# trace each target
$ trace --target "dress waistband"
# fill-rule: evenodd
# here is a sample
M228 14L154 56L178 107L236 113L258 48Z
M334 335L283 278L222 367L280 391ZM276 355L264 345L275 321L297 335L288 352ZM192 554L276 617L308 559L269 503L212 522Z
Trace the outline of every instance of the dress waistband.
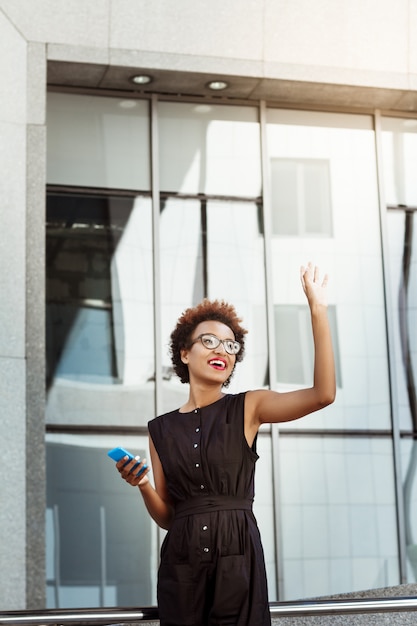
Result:
M226 510L252 510L253 500L227 496L197 496L184 501L178 502L175 506L175 517L177 518L184 517L188 515Z

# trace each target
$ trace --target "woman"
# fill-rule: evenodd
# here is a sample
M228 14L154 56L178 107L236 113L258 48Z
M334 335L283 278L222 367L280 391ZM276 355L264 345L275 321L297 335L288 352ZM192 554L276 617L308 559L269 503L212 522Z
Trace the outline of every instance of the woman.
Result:
M157 524L168 531L161 549L161 561L158 577L158 602L161 626L210 626L214 625L265 626L270 624L264 557L258 529L252 510L257 433L262 424L294 420L332 403L335 397L335 378L332 346L327 314L327 276L320 282L318 269L309 264L301 269L301 281L310 308L315 349L313 387L284 393L267 390L255 390L237 394L225 394L222 389L228 385L237 361L243 359L245 330L233 307L222 301L206 301L184 312L171 335L171 356L175 371L183 383L189 383L188 401L179 409L149 421L149 441L155 489L148 480L148 467L138 476L145 463L135 459L124 467L125 459L117 463L118 470L129 484L139 487L148 511Z

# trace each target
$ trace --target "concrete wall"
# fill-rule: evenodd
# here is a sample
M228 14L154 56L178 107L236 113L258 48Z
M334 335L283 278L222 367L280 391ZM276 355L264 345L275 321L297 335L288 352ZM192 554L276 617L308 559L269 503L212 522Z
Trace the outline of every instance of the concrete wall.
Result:
M216 72L286 79L407 89L417 89L417 3L408 0L319 0L313 3L309 0L214 0L208 2L156 0L95 0L91 2L75 0L0 0L0 8L26 41L48 45L47 52L48 59L86 61L116 65L144 65L191 71Z
M294 81L305 85L320 84L372 88L389 93L404 110L417 110L417 3L409 0L281 0L199 0L93 0L0 0L0 219L0 427L2 450L0 457L1 504L0 509L0 606L4 611L45 606L44 529L45 502L44 459L44 206L45 184L45 94L48 62L73 63L78 67L77 84L91 85L103 66L113 68L145 67L172 72L196 72L268 80L265 87L273 92L273 80L285 81L289 90ZM320 96L325 104L326 94L320 90Z
M42 606L44 602L44 585L38 584L44 577L44 518L45 514L44 440L44 261L45 127L45 96L46 64L45 45L29 42L0 9L0 184L0 295L0 426L1 440L0 473L1 494L0 499L0 607L13 609L28 606Z

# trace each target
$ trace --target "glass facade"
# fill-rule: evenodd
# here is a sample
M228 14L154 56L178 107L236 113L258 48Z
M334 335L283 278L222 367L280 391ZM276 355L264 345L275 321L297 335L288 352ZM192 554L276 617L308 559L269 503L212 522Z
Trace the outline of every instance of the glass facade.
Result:
M399 426L402 490L404 517L403 523L406 561L406 577L411 582L417 581L417 526L415 514L417 499L417 447L416 443L417 425L417 396L416 391L417 339L415 318L417 309L416 271L417 267L416 237L415 233L417 209L417 186L414 172L417 159L417 120L389 118L382 118L382 150L387 211L387 254L389 254L389 285L392 344L392 374L393 390L396 400L395 407Z
M411 512L416 501L414 439L417 429L410 388L415 350L413 271L415 251L409 257L408 290L404 286L403 244L411 229L417 202L412 174L417 150L415 128L384 117L381 135L387 203L397 209L382 210L373 116L316 112L246 106L155 100L151 109L148 100L51 93L48 100L47 301L47 538L49 607L155 605L155 581L162 535L146 511L140 496L122 484L105 452L118 444L147 457L147 420L184 403L188 391L173 374L168 353L169 334L181 312L206 297L232 301L248 329L245 361L238 367L229 390L233 393L250 388L271 388L282 392L312 384L313 350L308 309L299 280L299 266L311 260L329 273L330 319L336 357L337 399L333 405L298 421L262 429L259 438L255 506L266 557L270 600L287 600L394 585L403 582L402 553L407 550L407 581L416 580L415 522ZM410 368L403 368L404 328L408 339ZM403 490L399 494L396 476L401 459ZM389 258L389 277L384 270L383 258ZM406 546L400 542L402 524L405 528ZM394 355L387 349L393 336ZM398 208L408 202L409 211Z
M154 525L147 514L143 503L131 489L120 489L120 479L106 453L112 447L115 440L114 436L100 434L88 435L59 433L47 435L47 568L47 606L52 608L65 607L131 606L133 599L140 598L141 604L153 604L155 595L155 576L154 557L157 541ZM117 436L117 442L145 457L147 445L147 436Z

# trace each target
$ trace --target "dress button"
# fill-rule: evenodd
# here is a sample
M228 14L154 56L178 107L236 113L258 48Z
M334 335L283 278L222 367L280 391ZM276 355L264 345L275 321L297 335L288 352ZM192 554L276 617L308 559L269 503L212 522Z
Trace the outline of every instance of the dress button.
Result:
M203 531L207 531L208 530L208 526L206 525L205 524L202 528Z
M204 490L205 486L201 484L200 487L201 490Z
M204 547L203 550L206 554L207 553L209 552L209 548L208 547Z
M195 442L193 445L194 448L197 448L198 446L197 442L196 444Z
M196 468L199 468L200 466L199 462L198 464L197 462L195 465Z
M200 429L198 426L195 430L196 434L197 433L201 430Z
M196 409L195 408L194 413L198 413L198 409Z

